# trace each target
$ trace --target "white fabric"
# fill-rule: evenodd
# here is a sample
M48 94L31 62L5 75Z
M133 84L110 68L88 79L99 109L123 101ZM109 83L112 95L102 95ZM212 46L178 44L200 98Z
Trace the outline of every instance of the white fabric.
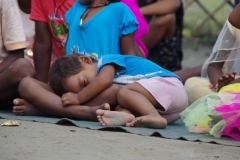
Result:
M226 73L231 73L235 71L237 72L237 73L236 77L240 75L240 30L231 25L232 24L228 21L227 21L224 26L219 35L217 41L214 46L213 51L210 56L203 65L202 74L203 77L207 77L207 69L209 64L219 62L225 62L223 68L223 72Z
M7 56L7 51L10 51L24 48L26 47L25 40L26 42L22 26L22 24L19 12L18 5L16 0L0 0L0 57L2 58Z
M34 41L35 31L35 25L34 21L32 21L29 19L30 15L30 14L25 13L19 8L21 18L24 32L26 39L26 45L28 49L31 45L32 45Z

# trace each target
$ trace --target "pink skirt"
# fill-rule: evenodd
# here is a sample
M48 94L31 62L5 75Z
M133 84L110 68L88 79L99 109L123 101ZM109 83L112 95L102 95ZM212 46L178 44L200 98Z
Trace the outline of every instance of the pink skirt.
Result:
M178 79L174 77L155 77L148 79L144 79L137 81L140 84L157 100L159 104L163 106L164 110L158 110L158 111L161 115L162 116L167 119L168 123L171 123L179 119L180 119L180 113L187 107L188 103L188 98L184 87L181 81Z

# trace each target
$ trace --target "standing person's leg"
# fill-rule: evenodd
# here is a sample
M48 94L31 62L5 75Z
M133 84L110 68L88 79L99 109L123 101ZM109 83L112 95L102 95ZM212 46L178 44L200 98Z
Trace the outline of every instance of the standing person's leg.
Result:
M35 75L35 71L32 65L28 60L22 58L17 60L11 65L11 66L1 73L0 74L0 100L6 100L13 99L19 96L18 91L18 86L21 80L25 77L32 77Z
M15 104L14 109L15 114L20 115L24 115L39 114L50 116L65 117L77 119L90 120L97 120L96 113L96 109L105 109L110 110L110 106L107 104L101 105L99 104L108 103L113 106L117 106L117 101L116 96L119 86L117 85L113 85L98 96L83 106L75 105L68 106L63 108L61 97L60 97L53 93L49 85L40 82L34 79L30 78L24 78L21 82L19 88L19 92L21 96L24 100L20 99L16 99L13 104Z

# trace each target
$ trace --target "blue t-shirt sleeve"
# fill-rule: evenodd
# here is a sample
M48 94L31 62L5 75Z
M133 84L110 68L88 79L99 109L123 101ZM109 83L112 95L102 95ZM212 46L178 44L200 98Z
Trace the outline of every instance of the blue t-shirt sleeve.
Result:
M135 16L131 10L124 4L122 4L120 16L121 18L119 26L120 34L121 36L124 35L130 34L137 30L138 28L138 23Z
M120 71L116 74L119 75L120 75L126 72L126 66L124 57L118 56L120 55L110 54L111 55L107 55L103 56L100 60L99 58L97 69L97 71L98 75L103 66L110 64L112 64L116 65L120 67Z

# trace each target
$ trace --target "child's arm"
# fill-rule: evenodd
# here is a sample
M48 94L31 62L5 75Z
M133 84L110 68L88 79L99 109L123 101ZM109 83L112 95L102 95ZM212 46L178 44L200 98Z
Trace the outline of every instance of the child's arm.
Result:
M218 63L213 63L209 64L207 71L207 72L209 79L210 83L214 85L216 85L218 82L218 80L223 74L222 68L224 64L224 62L220 62Z
M235 83L239 83L239 79L237 82L235 79L236 72L234 72L230 74L229 73L222 75L218 80L217 87L215 87L217 92L223 87L228 85L231 84Z
M238 78L234 80L229 83L230 84L240 83L240 78Z
M159 15L163 15L176 12L180 6L181 5L181 1L179 0L162 0L158 1L149 5L145 6L140 9L143 15L146 16Z
M62 96L62 101L64 106L66 106L72 104L82 104L90 100L112 85L114 77L116 72L115 65L112 65L111 64L103 66L98 75L94 80L90 82L90 84L85 87L82 91L77 94L71 93L67 93Z
M123 35L120 39L121 49L121 53L123 54L127 54L137 56L144 57L142 52L139 48L134 39L135 33L134 31L134 33L126 35Z
M240 23L239 19L240 11L240 4L238 4L231 13L228 19L231 24L237 28L239 28L240 30Z

